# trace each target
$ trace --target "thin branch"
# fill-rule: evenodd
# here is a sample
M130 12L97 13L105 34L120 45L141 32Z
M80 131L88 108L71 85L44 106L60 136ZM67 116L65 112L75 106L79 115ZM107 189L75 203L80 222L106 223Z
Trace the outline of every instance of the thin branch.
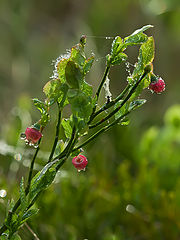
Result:
M29 231L30 231L35 238L36 240L40 240L36 234L35 233L30 227L27 223L26 221L25 224L25 225Z
M113 126L119 122L126 116L129 114L129 110L128 112L124 114L117 119L115 120L110 124L106 126L105 126L102 128L97 132L89 138L83 143L77 147L73 149L72 148L72 152L73 152L85 146L86 145L102 133L108 130Z
M49 157L48 164L52 159L54 154L58 141L59 137L59 133L61 120L61 114L62 112L60 107L59 106L58 104L58 111L59 109L58 115L58 119L56 127L56 133L55 138L51 152Z
M115 109L108 115L104 118L100 120L100 121L93 125L91 125L89 126L90 130L92 128L94 128L98 126L102 123L109 119L110 118L117 112L121 109L121 108L129 99L134 92L136 88L137 88L139 84L146 75L148 73L145 71L144 73L136 83L131 89L128 94L120 105L120 106Z
M129 84L128 84L121 94L113 100L107 103L103 106L96 112L94 114L90 121L89 120L88 124L98 115L104 111L108 109L114 105L120 100L123 99L123 98L129 89L131 85Z
M90 118L90 123L92 118L93 120L93 116L96 110L96 108L99 98L100 93L104 83L108 74L110 70L110 66L106 66L106 68L101 82L96 93L96 102L91 115Z
M38 144L38 146L36 150L33 158L31 162L29 173L28 177L28 181L26 189L26 195L29 191L29 190L32 178L33 170L35 161L38 153L40 149L39 145L41 141L41 139L39 139Z

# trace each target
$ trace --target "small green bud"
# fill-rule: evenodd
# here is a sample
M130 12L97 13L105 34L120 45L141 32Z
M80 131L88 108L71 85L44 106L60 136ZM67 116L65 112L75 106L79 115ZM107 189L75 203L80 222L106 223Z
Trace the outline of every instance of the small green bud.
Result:
M151 63L147 65L146 65L144 69L145 72L148 73L152 72L153 70L153 64Z
M84 47L86 43L86 37L87 39L86 35L82 35L80 39L80 44Z
M33 128L39 131L40 131L41 127L41 126L38 122L34 124L33 123L32 128Z

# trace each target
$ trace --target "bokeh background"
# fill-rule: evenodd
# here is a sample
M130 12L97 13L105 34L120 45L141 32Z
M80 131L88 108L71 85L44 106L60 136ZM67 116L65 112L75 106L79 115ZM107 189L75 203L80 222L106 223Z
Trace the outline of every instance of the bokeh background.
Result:
M100 36L113 37L117 35L124 37L146 24L151 24L155 27L147 31L148 35L153 35L156 43L156 54L154 62L154 72L162 77L166 82L166 91L160 95L151 94L148 90L144 91L143 95L148 101L143 107L131 114L131 124L127 127L117 126L99 138L84 149L89 160L89 165L85 173L78 174L69 161L58 175L53 185L41 195L37 204L41 212L27 223L40 239L54 240L58 239L65 240L146 240L150 239L175 240L180 239L180 109L179 96L180 88L179 79L180 31L180 0L85 0L58 0L46 1L0 0L0 7L0 143L0 223L4 219L7 204L10 198L18 199L18 185L22 176L26 174L34 150L25 146L19 136L30 124L38 120L39 114L33 106L31 99L35 97L44 98L42 88L52 74L53 69L52 60L56 58L77 42L82 34L87 34L87 53L95 52L96 60L91 72L88 76L88 81L96 87L104 71L105 57L110 49L111 41ZM36 170L40 169L46 160L52 144L56 120L55 116L56 108L52 113L52 121L45 130L41 150L36 166ZM127 73L124 65L112 68L110 75L111 83L111 91L114 96L125 86ZM23 226L20 231L20 235L23 240L35 239L27 227ZM133 64L136 60L138 48L134 47L128 50L130 56L129 62Z

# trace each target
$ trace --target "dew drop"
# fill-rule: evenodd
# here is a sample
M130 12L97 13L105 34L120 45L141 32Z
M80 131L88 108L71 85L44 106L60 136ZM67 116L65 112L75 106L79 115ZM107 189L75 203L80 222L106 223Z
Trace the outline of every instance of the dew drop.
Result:
M7 193L6 190L2 189L0 191L0 197L2 198L6 197Z
M136 209L133 205L129 204L126 206L126 211L130 213L135 213L136 211Z
M25 133L21 133L20 136L20 137L22 140L26 139L26 137Z
M18 161L21 161L22 157L23 156L19 153L18 153L14 155L14 159Z
M87 169L85 168L81 169L76 170L79 172L84 171Z

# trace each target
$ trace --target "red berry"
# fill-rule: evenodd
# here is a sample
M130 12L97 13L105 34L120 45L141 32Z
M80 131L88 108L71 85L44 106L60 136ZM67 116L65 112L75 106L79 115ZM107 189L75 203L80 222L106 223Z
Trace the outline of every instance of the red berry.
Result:
M88 163L88 161L86 157L82 155L79 155L77 156L72 159L72 164L75 165L73 166L79 170L77 171L85 170L85 168Z
M28 141L28 142L33 144L37 143L40 138L42 137L42 133L36 129L31 127L30 127L26 128L25 134L26 136L26 141Z
M164 91L165 89L165 83L163 79L162 78L158 78L158 80L156 81L152 81L150 85L149 84L149 89L156 93L160 93Z

